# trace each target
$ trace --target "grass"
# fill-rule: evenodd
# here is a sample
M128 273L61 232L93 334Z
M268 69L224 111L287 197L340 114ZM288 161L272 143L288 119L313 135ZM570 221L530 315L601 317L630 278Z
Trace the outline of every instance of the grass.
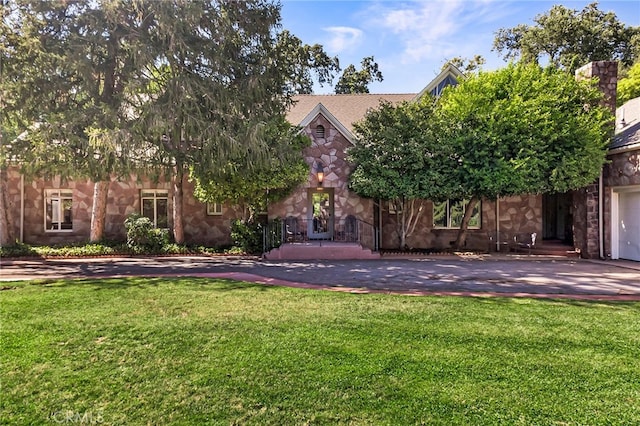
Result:
M358 295L263 286L212 279L129 279L4 283L9 289L0 292L2 359L0 424L86 423L121 424L253 424L257 425L322 424L462 424L626 425L640 423L640 303L617 303L368 295Z

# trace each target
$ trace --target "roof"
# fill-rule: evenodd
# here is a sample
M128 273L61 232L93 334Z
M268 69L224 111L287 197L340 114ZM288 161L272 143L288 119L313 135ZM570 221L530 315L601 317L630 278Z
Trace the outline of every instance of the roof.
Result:
M610 149L626 148L636 145L640 147L640 97L630 100L616 110L616 118L615 135L610 145Z
M405 101L410 102L420 98L428 93L434 96L439 96L443 88L449 85L455 85L463 75L454 65L449 64L419 93L395 94L355 94L333 95L299 95L294 97L294 104L287 113L287 118L291 124L305 126L320 113L337 127L348 139L353 137L353 124L363 119L369 110L377 108L382 100L395 104Z
M453 86L457 85L460 79L464 78L464 75L457 67L450 63L448 63L436 77L418 94L416 98L420 98L424 95L428 93L438 98L442 93L443 89L448 86Z
M298 95L294 97L294 104L288 112L287 119L293 124L297 125L301 124L314 109L320 104L351 133L353 132L353 123L362 120L368 111L377 107L382 100L390 102L394 104L415 99L416 95L414 92L410 94L355 94L333 95Z

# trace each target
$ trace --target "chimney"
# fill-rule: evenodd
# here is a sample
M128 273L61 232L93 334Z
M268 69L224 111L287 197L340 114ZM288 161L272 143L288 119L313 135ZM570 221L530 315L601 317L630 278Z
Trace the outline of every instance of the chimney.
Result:
M595 61L585 65L576 70L575 75L577 80L583 80L598 77L598 86L604 95L603 105L609 108L614 116L616 112L616 105L617 79L618 65L616 61Z

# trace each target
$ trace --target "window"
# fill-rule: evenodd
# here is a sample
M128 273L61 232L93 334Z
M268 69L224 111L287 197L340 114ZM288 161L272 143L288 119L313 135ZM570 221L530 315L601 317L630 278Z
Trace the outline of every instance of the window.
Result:
M443 202L433 202L433 228L460 228L468 200L448 200ZM481 209L481 202L478 202L475 206L468 225L469 229L479 229L481 225L480 213Z
M207 215L222 215L222 204L220 203L215 202L213 203L207 203Z
M50 189L45 191L45 206L44 223L45 231L72 231L72 190Z
M142 216L148 217L152 222L156 228L161 228L165 229L168 228L168 190L155 190L141 190L141 212Z
M318 125L315 130L315 134L316 138L320 139L324 139L325 137L325 130L324 126L320 125Z

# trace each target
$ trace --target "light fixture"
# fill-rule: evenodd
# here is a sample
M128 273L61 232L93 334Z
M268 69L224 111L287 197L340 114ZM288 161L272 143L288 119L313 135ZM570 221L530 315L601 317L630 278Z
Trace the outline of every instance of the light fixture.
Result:
M315 171L319 187L320 186L322 186L324 178L324 167L321 161L317 161L315 165Z

